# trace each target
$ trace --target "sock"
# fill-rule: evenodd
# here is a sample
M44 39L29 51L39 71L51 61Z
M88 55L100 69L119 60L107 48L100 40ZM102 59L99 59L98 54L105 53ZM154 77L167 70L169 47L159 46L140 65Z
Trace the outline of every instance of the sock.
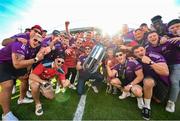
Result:
M137 97L137 101L142 104L144 105L144 102L142 97L138 98Z
M152 109L150 107L151 99L145 99L144 97L144 107L149 108L147 109Z
M57 82L56 89L60 88L59 82L58 84Z

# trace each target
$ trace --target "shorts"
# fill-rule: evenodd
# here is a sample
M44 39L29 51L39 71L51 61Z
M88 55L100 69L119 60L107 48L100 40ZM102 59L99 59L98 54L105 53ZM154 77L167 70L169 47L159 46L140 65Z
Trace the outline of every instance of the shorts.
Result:
M12 63L4 62L5 63L0 63L0 83L10 80L12 80L16 79L20 76L24 76L27 72L27 69L26 68L20 69L15 69Z

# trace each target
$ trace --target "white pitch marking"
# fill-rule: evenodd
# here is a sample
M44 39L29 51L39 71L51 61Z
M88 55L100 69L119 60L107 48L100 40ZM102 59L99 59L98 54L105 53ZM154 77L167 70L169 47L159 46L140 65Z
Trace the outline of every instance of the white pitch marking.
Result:
M73 121L81 121L82 119L83 113L84 115L84 111L86 100L86 95L82 95L80 99L79 103L74 116Z

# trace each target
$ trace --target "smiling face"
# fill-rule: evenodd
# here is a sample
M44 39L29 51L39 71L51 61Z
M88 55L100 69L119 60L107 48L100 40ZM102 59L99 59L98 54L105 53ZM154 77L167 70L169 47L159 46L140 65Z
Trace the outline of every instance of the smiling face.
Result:
M37 34L41 35L41 30L37 29L38 28L34 28L30 30L30 38L32 38Z
M144 32L144 33L149 31L149 29L147 25L144 25L139 28Z
M161 19L157 19L159 20L156 20L152 22L155 29L157 30L161 29L163 23Z
M169 31L173 33L172 34L176 36L176 35L180 36L180 23L175 23L177 24L172 25L169 27Z
M64 63L64 59L62 58L56 58L54 62L56 68L61 68Z
M107 56L110 58L112 58L114 55L113 49L108 49L107 52Z
M41 45L42 40L42 36L37 33L36 33L33 38L30 39L30 46L33 48L35 48Z
M134 48L134 52L133 50L135 56L138 58L140 58L140 59L144 56L145 56L146 51L144 47L139 47L135 49Z
M64 38L64 40L62 40L62 45L65 46L69 46L69 39Z
M86 38L87 41L91 40L92 37L90 32L88 32L85 38Z
M136 30L134 33L134 36L137 41L141 40L142 38L143 40L144 32L143 31L139 29L140 30Z
M126 59L126 54L122 52L116 52L115 55L116 59L120 64L124 64Z
M159 37L159 35L155 32L153 32L149 34L147 38L148 38L148 42L149 42L153 45L158 45Z
M91 50L91 48L87 46L86 48L85 46L85 54L88 55L90 54Z
M82 39L78 38L75 43L76 47L79 48L82 46Z

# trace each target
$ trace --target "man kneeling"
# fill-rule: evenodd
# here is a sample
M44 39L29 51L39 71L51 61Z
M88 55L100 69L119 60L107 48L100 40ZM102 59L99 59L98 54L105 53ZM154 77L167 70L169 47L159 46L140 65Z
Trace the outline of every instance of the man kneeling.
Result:
M54 61L52 62L43 61L43 62L36 66L30 75L30 84L32 92L32 95L35 102L35 113L38 117L39 116L43 114L43 111L41 103L39 98L40 96L40 91L44 97L45 96L48 99L52 99L55 97L55 93L54 92L51 84L50 81L53 77L57 75L58 77L58 79L56 80L60 81L61 85L64 87L68 86L70 82L65 77L65 75L67 71L66 67L63 65L64 61L64 54L59 52L55 52L54 55Z

